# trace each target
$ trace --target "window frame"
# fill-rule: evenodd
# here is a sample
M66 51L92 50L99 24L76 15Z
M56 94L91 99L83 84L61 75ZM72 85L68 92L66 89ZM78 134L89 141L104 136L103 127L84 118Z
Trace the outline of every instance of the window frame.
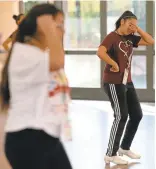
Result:
M145 89L136 89L138 96L140 101L145 102L154 102L155 100L155 90L153 87L153 80L154 82L153 73L153 64L155 52L154 47L149 46L144 50L135 50L134 53L134 57L138 55L140 56L143 55L147 56L146 61L146 71L147 78L146 76L147 84L147 88ZM103 91L102 77L103 73L103 69L105 65L103 61L100 61L100 63L101 67L99 68L101 73L100 75L101 77L101 87L99 88L80 88L78 87L72 88L72 98L74 99L89 100L99 100L108 101L108 98ZM146 31L152 35L153 37L154 35L154 31L153 20L155 8L154 3L153 1L146 1L146 23L148 20L148 24L146 24ZM107 35L107 2L105 1L100 1L100 26L101 42L103 39L103 37ZM79 49L70 50L66 49L65 53L69 55L95 55L97 49L91 49L93 50L87 49L83 50ZM56 1L53 3L57 6L62 9L63 7L63 3L67 2L65 1ZM24 11L24 4L22 1L19 2L20 10L19 10L22 14ZM149 18L151 19L149 21L148 17Z

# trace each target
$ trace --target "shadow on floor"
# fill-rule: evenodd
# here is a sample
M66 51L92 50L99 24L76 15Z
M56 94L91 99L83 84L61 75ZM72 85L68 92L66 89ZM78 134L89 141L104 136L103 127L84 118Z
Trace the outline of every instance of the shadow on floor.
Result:
M105 169L131 169L131 168L136 166L137 165L141 163L139 162L132 162L127 165L118 165L110 166L109 164L105 166Z

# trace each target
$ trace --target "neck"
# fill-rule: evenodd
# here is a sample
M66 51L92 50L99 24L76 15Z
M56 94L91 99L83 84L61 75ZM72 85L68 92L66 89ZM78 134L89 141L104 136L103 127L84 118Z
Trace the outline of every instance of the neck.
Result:
M121 27L120 27L115 31L120 35L124 35L124 34Z
M36 35L35 37L34 35L34 40L37 42L40 47L40 48L44 49L48 46L47 45L46 41L45 36L41 35ZM41 42L42 42L42 43L41 44Z
M26 43L37 47L44 51L46 49L42 46L44 45L41 45L39 41L33 38L30 38L32 39L26 42Z

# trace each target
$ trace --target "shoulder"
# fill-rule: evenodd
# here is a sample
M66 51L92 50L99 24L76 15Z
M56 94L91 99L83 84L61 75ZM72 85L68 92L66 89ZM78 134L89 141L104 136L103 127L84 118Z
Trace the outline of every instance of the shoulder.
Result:
M107 35L104 37L103 41L107 43L107 42L110 43L114 43L117 38L117 34L113 31L114 32L111 32Z
M102 46L106 47L107 51L110 50L110 49L115 42L116 36L115 38L116 34L115 32L113 32L109 33L106 37L105 36L101 44L99 45Z
M37 47L27 44L17 42L15 43L14 43L12 51L12 54L15 55L29 56L29 55L34 56L38 57L36 56L42 56L46 53Z
M117 34L113 31L109 33L105 38L114 38L116 35Z
M35 46L23 43L17 42L15 42L13 48L17 50L21 49L25 51L27 51L27 53L33 52L37 52L42 54L45 52L43 51L39 48Z
M39 70L46 70L48 73L49 63L49 55L45 52L34 46L17 42L13 45L13 46L11 54L10 62L9 67L10 71L16 72L20 72L20 73L24 72L28 72L33 70L33 72L37 72Z
M49 57L47 53L36 47L31 45L21 43L17 42L13 45L13 46L11 54L11 64L18 64L19 67L23 65L27 65L40 64L44 64L46 62L48 65L49 58L48 60Z

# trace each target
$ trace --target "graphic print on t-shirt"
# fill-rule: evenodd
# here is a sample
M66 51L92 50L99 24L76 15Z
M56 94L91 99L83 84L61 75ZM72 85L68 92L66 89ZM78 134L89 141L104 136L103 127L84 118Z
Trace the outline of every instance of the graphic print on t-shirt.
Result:
M49 100L48 98L49 106L48 112L47 110L45 114L44 112L44 121L51 123L60 124L61 119L66 118L66 117L68 113L68 105L71 99L70 96L70 88L68 85L68 81L66 77L65 73L63 69L60 69L60 70L53 72L50 73L50 80L48 88L48 92Z
M58 93L62 93L64 95L69 94L70 90L69 89L68 82L66 76L64 72L64 70L59 70L61 71L57 71L52 73L50 78L51 80L50 79L49 92L49 97L52 97Z
M49 90L49 97L51 104L50 103L51 107L50 105L51 112L53 109L53 112L66 112L68 108L67 107L69 106L67 106L70 100L70 88L68 84L68 81L65 74L64 70L63 69L52 73L51 73L50 77L51 81L50 79Z
M124 58L125 56L128 62L128 66L127 64L128 68L130 65L131 59L133 52L133 46L132 48L133 43L129 40L125 41L124 43L124 41L120 41L119 44L119 49L123 52L124 56Z
M132 60L133 48L137 48L138 46L138 42L140 41L141 37L133 34L129 35L121 36L114 31L112 32L106 36L100 45L100 46L104 46L107 50L107 54L116 62L118 63L119 68L119 72L112 72L110 71L111 67L111 65L107 64L105 65L103 77L103 81L106 83L121 84L123 79L123 75L125 70L126 67L127 69L127 63L128 61L126 56L130 57L130 64ZM132 81L131 76L131 65L129 65L129 70L130 72L128 78L128 82L130 82Z

